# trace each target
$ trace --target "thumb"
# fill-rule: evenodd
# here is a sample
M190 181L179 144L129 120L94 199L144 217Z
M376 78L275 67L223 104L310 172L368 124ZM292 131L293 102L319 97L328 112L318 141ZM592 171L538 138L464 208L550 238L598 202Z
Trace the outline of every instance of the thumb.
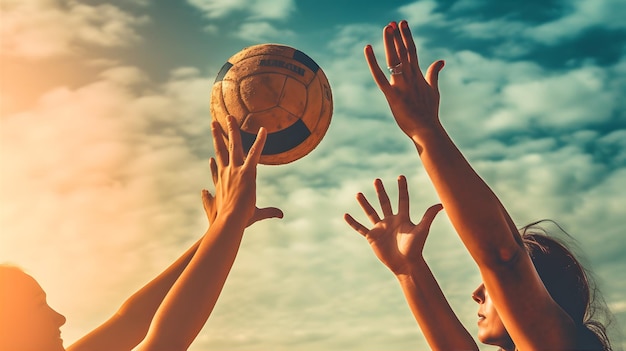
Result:
M282 210L279 209L274 207L269 207L265 208L261 208L256 210L253 216L250 220L248 224L248 226L249 226L255 223L255 222L271 218L280 218L282 219L284 215L282 211Z
M217 215L215 205L215 199L211 193L207 190L203 189L201 193L204 211L205 211L207 218L210 224L214 222L216 215Z
M215 158L211 157L209 161L210 167L213 183L215 186L217 183L219 178L218 174L218 167Z
M203 204L205 211L208 211L211 207L212 204L214 200L214 198L210 192L208 190L204 189L201 192L201 196Z
M429 230L431 225L434 220L436 216L443 208L442 204L435 204L427 209L422 218L419 224L420 227L423 227L424 230Z
M443 68L445 64L445 60L444 62L442 59L431 64L428 69L426 75L426 80L430 86L431 85L437 92L439 92L438 83L438 77L440 72Z

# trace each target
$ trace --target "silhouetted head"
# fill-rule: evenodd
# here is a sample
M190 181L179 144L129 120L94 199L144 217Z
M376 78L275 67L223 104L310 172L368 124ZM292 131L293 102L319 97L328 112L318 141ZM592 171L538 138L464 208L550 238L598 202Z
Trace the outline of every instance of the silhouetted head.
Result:
M52 351L59 351L64 350L59 328L65 323L65 317L48 306L45 293L38 283L29 275L17 267L3 264L0 268L0 350L27 351L43 350Z
M591 283L587 272L569 248L554 237L548 236L542 228L536 227L537 223L533 223L520 230L524 246L532 261L536 270L552 299L571 317L577 328L577 344L579 350L610 350L610 344L606 335L605 326L593 320L595 286ZM499 346L505 349L514 349L515 347L489 297L488 292L482 283L473 293L472 297L479 305L479 332L478 337L481 342Z
M585 313L590 301L590 290L588 281L585 272L577 260L568 249L554 239L542 234L528 232L523 235L523 242L542 281L553 299L577 323L582 323L584 319Z
M608 349L608 341L605 329L603 325L592 320L594 309L595 287L590 280L587 272L583 266L568 247L554 238L545 234L542 230L535 230L534 224L522 228L521 234L525 247L531 258L536 270L544 285L554 301L570 316L576 325L578 339L577 343L582 349L597 350Z

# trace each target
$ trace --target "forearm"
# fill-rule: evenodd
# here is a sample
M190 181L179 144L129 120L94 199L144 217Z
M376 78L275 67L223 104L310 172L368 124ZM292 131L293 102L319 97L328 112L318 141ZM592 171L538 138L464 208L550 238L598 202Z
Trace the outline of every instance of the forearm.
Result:
M446 299L430 269L424 260L420 259L412 265L411 273L396 275L411 310L428 343L432 350L477 350L477 346L473 339L457 318Z
M130 350L140 343L146 335L156 312L165 297L180 275L188 265L200 244L200 239L165 270L126 300L117 312L108 320L96 329L72 345L68 350L74 351L87 350Z
M188 347L204 325L215 305L228 275L233 264L241 242L245 224L238 221L236 216L220 215L209 229L203 238L195 254L166 297L156 314L148 336L142 350L149 350L158 345L157 349L168 345L173 349L180 347Z
M122 305L117 314L123 317L127 323L132 325L133 329L142 330L141 341L147 332L151 322L157 310L175 282L186 268L196 252L202 240L200 239L172 264L164 271L134 294Z
M496 263L510 259L521 247L521 239L513 222L496 195L471 166L441 126L440 126L413 138L423 164L453 225L472 256L479 264L483 262Z

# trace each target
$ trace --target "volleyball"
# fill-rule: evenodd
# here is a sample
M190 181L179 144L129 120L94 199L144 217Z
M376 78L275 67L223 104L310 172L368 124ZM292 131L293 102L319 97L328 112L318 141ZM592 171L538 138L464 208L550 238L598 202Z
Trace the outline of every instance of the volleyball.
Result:
M232 56L221 68L212 87L210 109L211 116L226 130L226 120L228 115L234 116L240 126L243 147L247 152L252 145L260 128L264 127L268 131L266 142L259 162L268 165L277 165L289 163L304 157L317 147L326 133L330 124L333 108L332 92L328 81L323 71L316 62L303 52L289 46L276 44L261 44L246 48Z

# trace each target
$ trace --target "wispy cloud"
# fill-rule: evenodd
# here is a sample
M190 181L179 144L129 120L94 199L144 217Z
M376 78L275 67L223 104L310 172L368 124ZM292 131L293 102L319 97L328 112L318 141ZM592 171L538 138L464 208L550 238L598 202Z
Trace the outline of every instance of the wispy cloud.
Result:
M2 54L37 59L72 54L86 50L82 45L90 45L106 47L125 46L135 43L141 39L135 30L149 21L147 16L135 16L111 4L89 5L70 0L60 1L52 1L38 0L34 1L2 0L3 12L0 27Z
M201 10L207 18L214 19L233 15L237 15L237 18L241 18L255 20L280 20L285 18L296 9L296 3L292 0L274 0L270 1L258 0L251 1L241 0L187 0L187 2Z
M626 24L623 20L623 14L626 13L626 5L623 1L617 0L607 0L591 1L578 0L567 3L569 4L567 13L553 21L548 22L537 26L530 27L523 31L524 35L540 43L547 44L553 44L558 41L570 39L579 35L583 32L591 29L602 28L611 30L620 29L626 29Z
M100 79L75 89L59 87L44 95L31 110L4 116L2 120L0 157L4 165L0 194L12 206L2 206L0 217L3 229L0 238L0 258L22 264L35 273L47 290L65 292L53 298L72 318L81 311L92 297L78 298L73 292L94 289L120 292L111 297L113 304L95 304L97 310L103 306L111 313L130 291L111 287L120 284L115 271L136 282L137 274L148 267L139 261L150 262L161 269L168 263L155 249L196 239L203 231L199 191L203 186L208 186L206 156L211 150L208 130L209 119L196 119L200 115L209 115L203 98L211 83L192 70L174 72L171 80L157 87L136 67L119 67L102 72ZM103 276L94 272L126 259ZM67 278L56 279L59 270L71 271ZM84 316L70 319L81 324ZM161 230L170 227L166 236ZM10 248L30 248L16 251Z
M89 57L89 73L78 84L59 81L33 100L33 104L2 115L0 134L2 173L0 180L0 260L20 263L41 282L53 305L69 317L64 339L72 341L107 318L125 298L169 264L206 230L198 190L211 186L207 160L211 155L209 97L214 75L203 68L179 66L157 78L149 75L143 61L128 64L129 56ZM393 199L397 193L396 178L400 173L408 176L413 218L438 200L410 140L397 128L383 96L371 78L362 51L365 43L372 43L384 68L381 26L361 19L323 25L334 28L321 44L306 42L331 83L335 105L333 121L322 143L306 157L288 165L258 167L258 205L282 207L286 218L265 221L250 228L216 310L192 349L358 350L427 349L393 276L376 260L365 240L342 221L346 211L368 223L354 197L361 190L374 201L373 178L382 177ZM580 242L608 291L607 298L624 319L624 297L623 258L626 247L622 237L626 168L625 119L626 58L606 67L588 62L553 70L531 60L510 59L541 42L519 27L531 28L521 20L505 18L452 18L460 5L445 13L436 1L418 1L397 10L421 31L416 36L423 68L436 59L447 60L441 75L442 122L478 171L492 185L519 225L545 217L556 219ZM136 43L147 18L135 16L124 6L50 2L24 3L9 1L9 24L2 31L27 42L20 48L11 38L11 56L51 59L93 47L116 47ZM284 19L298 10L292 1L187 1L203 13L217 40L213 50L238 39L234 33L265 42L287 33L293 41L305 38L304 29L288 26ZM425 254L457 314L475 332L475 307L468 295L480 281L479 274L443 212L434 223ZM497 39L510 34L523 43L499 54L471 48L456 51L445 42L432 42L455 24L468 38ZM235 31L221 32L220 20L237 19ZM568 13L545 23L556 23L583 10L579 2ZM487 3L465 1L467 11ZM604 14L610 29L621 25ZM551 40L564 40L569 36L555 32ZM597 1L584 6L605 6L609 1ZM590 28L595 19L576 26ZM218 69L222 62L207 62Z

